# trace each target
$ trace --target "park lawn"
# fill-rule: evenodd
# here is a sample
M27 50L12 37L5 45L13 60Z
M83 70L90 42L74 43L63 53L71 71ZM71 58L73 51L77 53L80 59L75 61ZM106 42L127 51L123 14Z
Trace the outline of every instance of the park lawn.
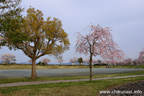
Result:
M67 80L82 79L87 79L90 77L88 76L73 76L69 77L39 77L36 79L32 79L32 80L29 78L12 78L0 79L0 84L8 83L21 82L25 82L40 81L50 81L63 80ZM116 74L112 74L98 75L93 75L93 78L97 78L112 77L124 76L137 75L144 75L144 71L135 71L133 72L129 72Z
M144 80L144 77L134 77L136 78L131 77L131 78L112 79L104 80L100 80L94 81L91 83L88 81L77 82L61 83L48 84L32 85L26 86L10 87L0 88L0 96L97 96L99 95L99 91L102 91L107 90L112 87L117 86L130 82L132 82L140 80Z

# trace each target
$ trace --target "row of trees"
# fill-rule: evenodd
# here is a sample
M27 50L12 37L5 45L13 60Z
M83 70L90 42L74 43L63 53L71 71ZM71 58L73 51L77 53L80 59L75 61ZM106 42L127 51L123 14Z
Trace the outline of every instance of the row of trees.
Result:
M125 59L124 61L119 64L124 65L122 64L127 65L144 65L144 48L139 54L138 58L134 60L133 60L130 58Z
M115 62L116 65L144 65L144 48L140 53L139 51L139 55L137 59L133 60L130 58L126 58L119 62ZM81 58L83 57L78 58L74 57L70 59L70 62L74 64L77 63L79 63L81 66L84 62L85 63L89 64L89 58L85 59ZM96 60L93 59L92 62L92 64L99 64L103 63L108 64L114 64L114 63L106 61L98 60L100 59Z
M121 62L117 62L117 65L143 65L144 63L144 50L142 50L139 54L138 59L133 60L130 58L125 59ZM11 63L15 63L16 59L15 55L11 53L4 53L6 54L2 54L0 58L1 61L2 59L3 63L7 64ZM83 63L87 63L88 65L89 61L89 58L83 60L83 58L82 57L78 58L74 57L75 58L71 58L70 61L72 63L77 63L77 62L81 65L83 65ZM50 59L46 58L43 58L40 62L39 60L39 65L44 65L48 64L49 61L50 63ZM99 60L93 60L92 62L93 64L108 63L103 61L102 61L98 59ZM58 59L57 57L57 61L61 64L63 61L63 57L61 56L60 55ZM32 63L32 62L31 58L30 60L27 61L31 63Z
M89 58L83 59L81 56L80 58L72 57L74 58L70 58L70 64L71 62L74 66L75 63L79 63L80 65L89 64ZM102 61L98 59L99 60L92 60L92 64L95 64L100 63L98 64L103 63L105 62L102 62Z

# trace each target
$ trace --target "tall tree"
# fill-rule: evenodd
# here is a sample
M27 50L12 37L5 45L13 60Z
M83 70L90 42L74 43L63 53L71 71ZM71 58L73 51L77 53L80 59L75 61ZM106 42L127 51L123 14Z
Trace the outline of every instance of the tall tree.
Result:
M37 59L45 55L54 55L59 53L60 54L69 49L69 45L70 45L67 33L63 30L61 21L57 18L53 18L51 21L51 17L48 17L46 21L43 18L43 13L39 10L35 10L34 8L30 8L27 10L27 14L28 13L26 17L24 17L24 26L21 30L21 35L22 33L26 34L26 37L28 37L28 41L27 38L24 42L24 40L20 40L23 42L17 43L18 42L13 42L8 38L6 36L4 37L8 39L7 40L11 41L11 42L8 43L12 45L12 47L22 50L28 57L32 59L32 68L31 79L33 79L37 78L36 69L35 63Z
M89 34L85 36L84 36L79 33L78 33L77 37L76 46L76 52L82 53L86 55L87 55L91 56L89 57L90 59L89 63L90 73L90 81L92 81L92 62L93 56L95 56L100 55L103 59L107 61L112 61L110 62L115 63L123 58L123 54L124 55L122 51L120 50L119 49L118 45L113 41L111 33L110 34L111 29L107 28L109 27L103 28L102 27L98 25L97 26L91 25L93 26L89 26Z

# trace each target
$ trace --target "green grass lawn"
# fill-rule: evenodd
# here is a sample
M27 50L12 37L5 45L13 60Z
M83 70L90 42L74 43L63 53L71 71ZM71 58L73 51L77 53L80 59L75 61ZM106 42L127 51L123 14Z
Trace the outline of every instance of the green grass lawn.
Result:
M144 77L137 77L133 78L128 78L116 79L102 80L94 81L91 83L87 81L83 82L77 82L61 83L49 84L33 85L26 86L12 87L4 88L0 88L0 96L97 96L99 95L99 91L106 90L108 90L108 88L112 88L112 87L116 86L130 82L141 80L144 80Z

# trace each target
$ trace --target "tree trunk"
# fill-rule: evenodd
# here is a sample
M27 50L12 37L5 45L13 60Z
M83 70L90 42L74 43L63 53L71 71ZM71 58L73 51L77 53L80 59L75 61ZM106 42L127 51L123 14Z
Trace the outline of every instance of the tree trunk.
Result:
M92 75L93 77L92 72L92 54L90 54L90 62L89 66L90 70L90 82L92 82Z
M32 70L31 75L31 79L36 79L37 78L36 69L36 63L35 65L36 59L32 59Z

